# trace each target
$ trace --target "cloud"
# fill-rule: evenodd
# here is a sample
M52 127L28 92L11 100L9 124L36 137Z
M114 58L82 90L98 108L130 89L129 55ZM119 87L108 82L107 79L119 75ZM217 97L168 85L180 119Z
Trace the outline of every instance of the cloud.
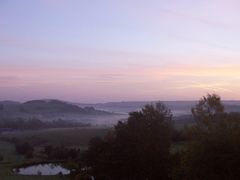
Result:
M184 85L182 81L181 84L182 85L178 85L177 84L176 89L180 89L184 90L189 89L200 89L208 91L206 92L216 91L232 93L234 91L229 88L231 88L231 84L229 83L223 82L225 83L218 83L202 81L203 82L199 81L201 82L195 81L186 81L188 82L184 82Z
M55 82L64 83L86 81L93 82L97 81L117 83L144 82L156 82L161 81L165 79L170 80L178 79L187 80L198 79L205 80L209 80L217 79L217 81L221 81L226 82L232 80L237 80L240 76L239 67L200 67L192 66L194 67L175 66L174 65L167 67L147 67L143 68L133 67L117 67L113 68L103 67L97 67L55 68L51 68L47 67L43 68L13 67L0 67L1 75L2 79L11 81L12 79L16 80L16 77L23 79L35 81L40 82Z
M121 100L160 99L164 100L175 99L194 99L203 95L208 92L216 92L228 99L235 99L240 98L239 94L233 94L240 90L239 79L240 78L239 67L194 67L187 67L173 66L171 67L150 67L140 68L136 67L114 68L111 69L102 67L86 68L38 68L0 67L0 92L5 92L5 95L21 98L24 94L25 99L29 99L27 95L29 93L33 97L46 97L73 100L99 101L117 100Z
M1 55L2 63L6 64L11 61L15 64L27 65L52 66L76 67L77 66L88 66L95 67L93 66L117 67L121 66L122 67L135 66L142 67L154 65L165 65L175 61L174 55L169 55L149 53L137 52L126 51L122 50L101 48L88 48L75 44L65 44L49 42L28 38L10 36L6 35L0 35L0 46L7 47L15 49L15 53L11 54ZM6 59L4 63L4 59Z

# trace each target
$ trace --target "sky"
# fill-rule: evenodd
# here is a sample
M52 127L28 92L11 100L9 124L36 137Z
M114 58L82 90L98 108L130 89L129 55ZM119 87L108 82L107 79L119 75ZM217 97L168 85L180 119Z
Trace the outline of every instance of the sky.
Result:
M116 101L189 100L196 100L208 93L216 93L226 100L240 100L240 94L240 1L236 0L101 0L23 0L0 0L0 100L6 100L25 101L33 99L59 99L69 101L90 103Z

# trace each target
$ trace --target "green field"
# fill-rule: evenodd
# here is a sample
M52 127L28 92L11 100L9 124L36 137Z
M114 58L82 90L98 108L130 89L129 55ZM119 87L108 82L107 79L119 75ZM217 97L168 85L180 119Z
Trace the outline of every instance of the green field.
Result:
M22 142L27 142L34 146L35 152L47 145L55 146L72 147L76 147L83 151L87 149L89 141L92 138L98 136L102 137L107 134L107 132L111 131L112 129L108 127L83 127L79 128L57 128L53 129L31 130L23 131L7 132L1 133L0 137L5 138L11 139L13 138L17 139ZM0 154L5 158L0 164L0 180L24 180L37 179L41 180L46 179L44 180L71 179L67 177L51 176L27 176L12 174L11 170L16 166L30 161L21 156L16 154L14 144L8 143L9 142L0 141ZM181 150L184 146L184 143L179 143L171 145L171 152L174 153Z
M0 137L6 138L16 138L21 141L31 143L35 149L49 145L55 146L76 147L80 148L82 150L86 150L88 145L89 140L93 137L98 136L103 136L111 129L104 127L89 127L85 128L60 128L54 129L36 130L26 131L6 132L0 135ZM2 155L4 159L0 163L0 180L29 180L33 179L42 180L53 180L64 179L68 180L68 177L50 176L26 176L13 174L11 170L16 166L20 165L29 161L22 156L16 154L14 144L4 141L0 141L0 155Z
M12 173L12 169L16 166L26 162L25 158L16 154L14 145L10 143L6 142L0 141L0 152L4 159L0 163L0 179L3 180L30 180L34 179L39 180L58 180L62 179L66 180L70 179L67 177L49 176L25 176L19 175Z
M78 147L84 151L87 147L88 143L90 139L96 136L104 136L110 129L111 128L103 127L87 127L83 128L57 128L53 129L37 130L22 131L14 132L8 132L3 134L2 137L15 138L19 139L21 141L27 142L31 144L36 147L41 147L48 145L57 146Z

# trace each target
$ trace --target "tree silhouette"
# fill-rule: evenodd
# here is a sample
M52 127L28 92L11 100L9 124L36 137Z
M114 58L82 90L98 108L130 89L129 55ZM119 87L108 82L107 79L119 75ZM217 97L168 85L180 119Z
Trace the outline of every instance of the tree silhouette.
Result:
M114 131L107 135L104 139L96 138L91 141L87 155L88 163L93 169L93 173L97 179L130 179L134 180L149 179L168 179L170 170L170 157L169 150L171 142L172 118L171 111L161 103L157 103L156 105L146 105L141 111L135 112L131 112L127 121L125 122L120 122L115 126Z
M193 114L196 119L197 124L187 130L188 142L186 148L184 159L185 170L187 175L186 179L193 180L211 180L215 179L222 180L235 180L240 179L240 136L240 116L236 114L229 113L223 113L224 108L220 100L220 97L214 94L210 96L208 93L207 97L203 97L193 109Z
M203 96L199 101L193 109L192 107L192 113L195 119L199 120L213 118L218 115L223 113L224 111L224 107L221 101L221 99L219 95L215 94L207 94L207 96Z

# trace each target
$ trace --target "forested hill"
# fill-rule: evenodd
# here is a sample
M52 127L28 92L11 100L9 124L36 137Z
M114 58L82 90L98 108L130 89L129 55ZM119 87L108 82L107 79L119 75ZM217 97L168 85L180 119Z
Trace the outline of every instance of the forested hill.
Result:
M19 118L36 117L42 119L55 119L59 118L68 119L75 119L81 117L92 116L111 115L113 114L106 111L100 110L96 110L95 108L91 107L80 107L76 105L62 101L58 100L31 100L33 101L28 101L24 103L15 102L11 101L1 101L0 104L0 118L12 118L21 117Z

